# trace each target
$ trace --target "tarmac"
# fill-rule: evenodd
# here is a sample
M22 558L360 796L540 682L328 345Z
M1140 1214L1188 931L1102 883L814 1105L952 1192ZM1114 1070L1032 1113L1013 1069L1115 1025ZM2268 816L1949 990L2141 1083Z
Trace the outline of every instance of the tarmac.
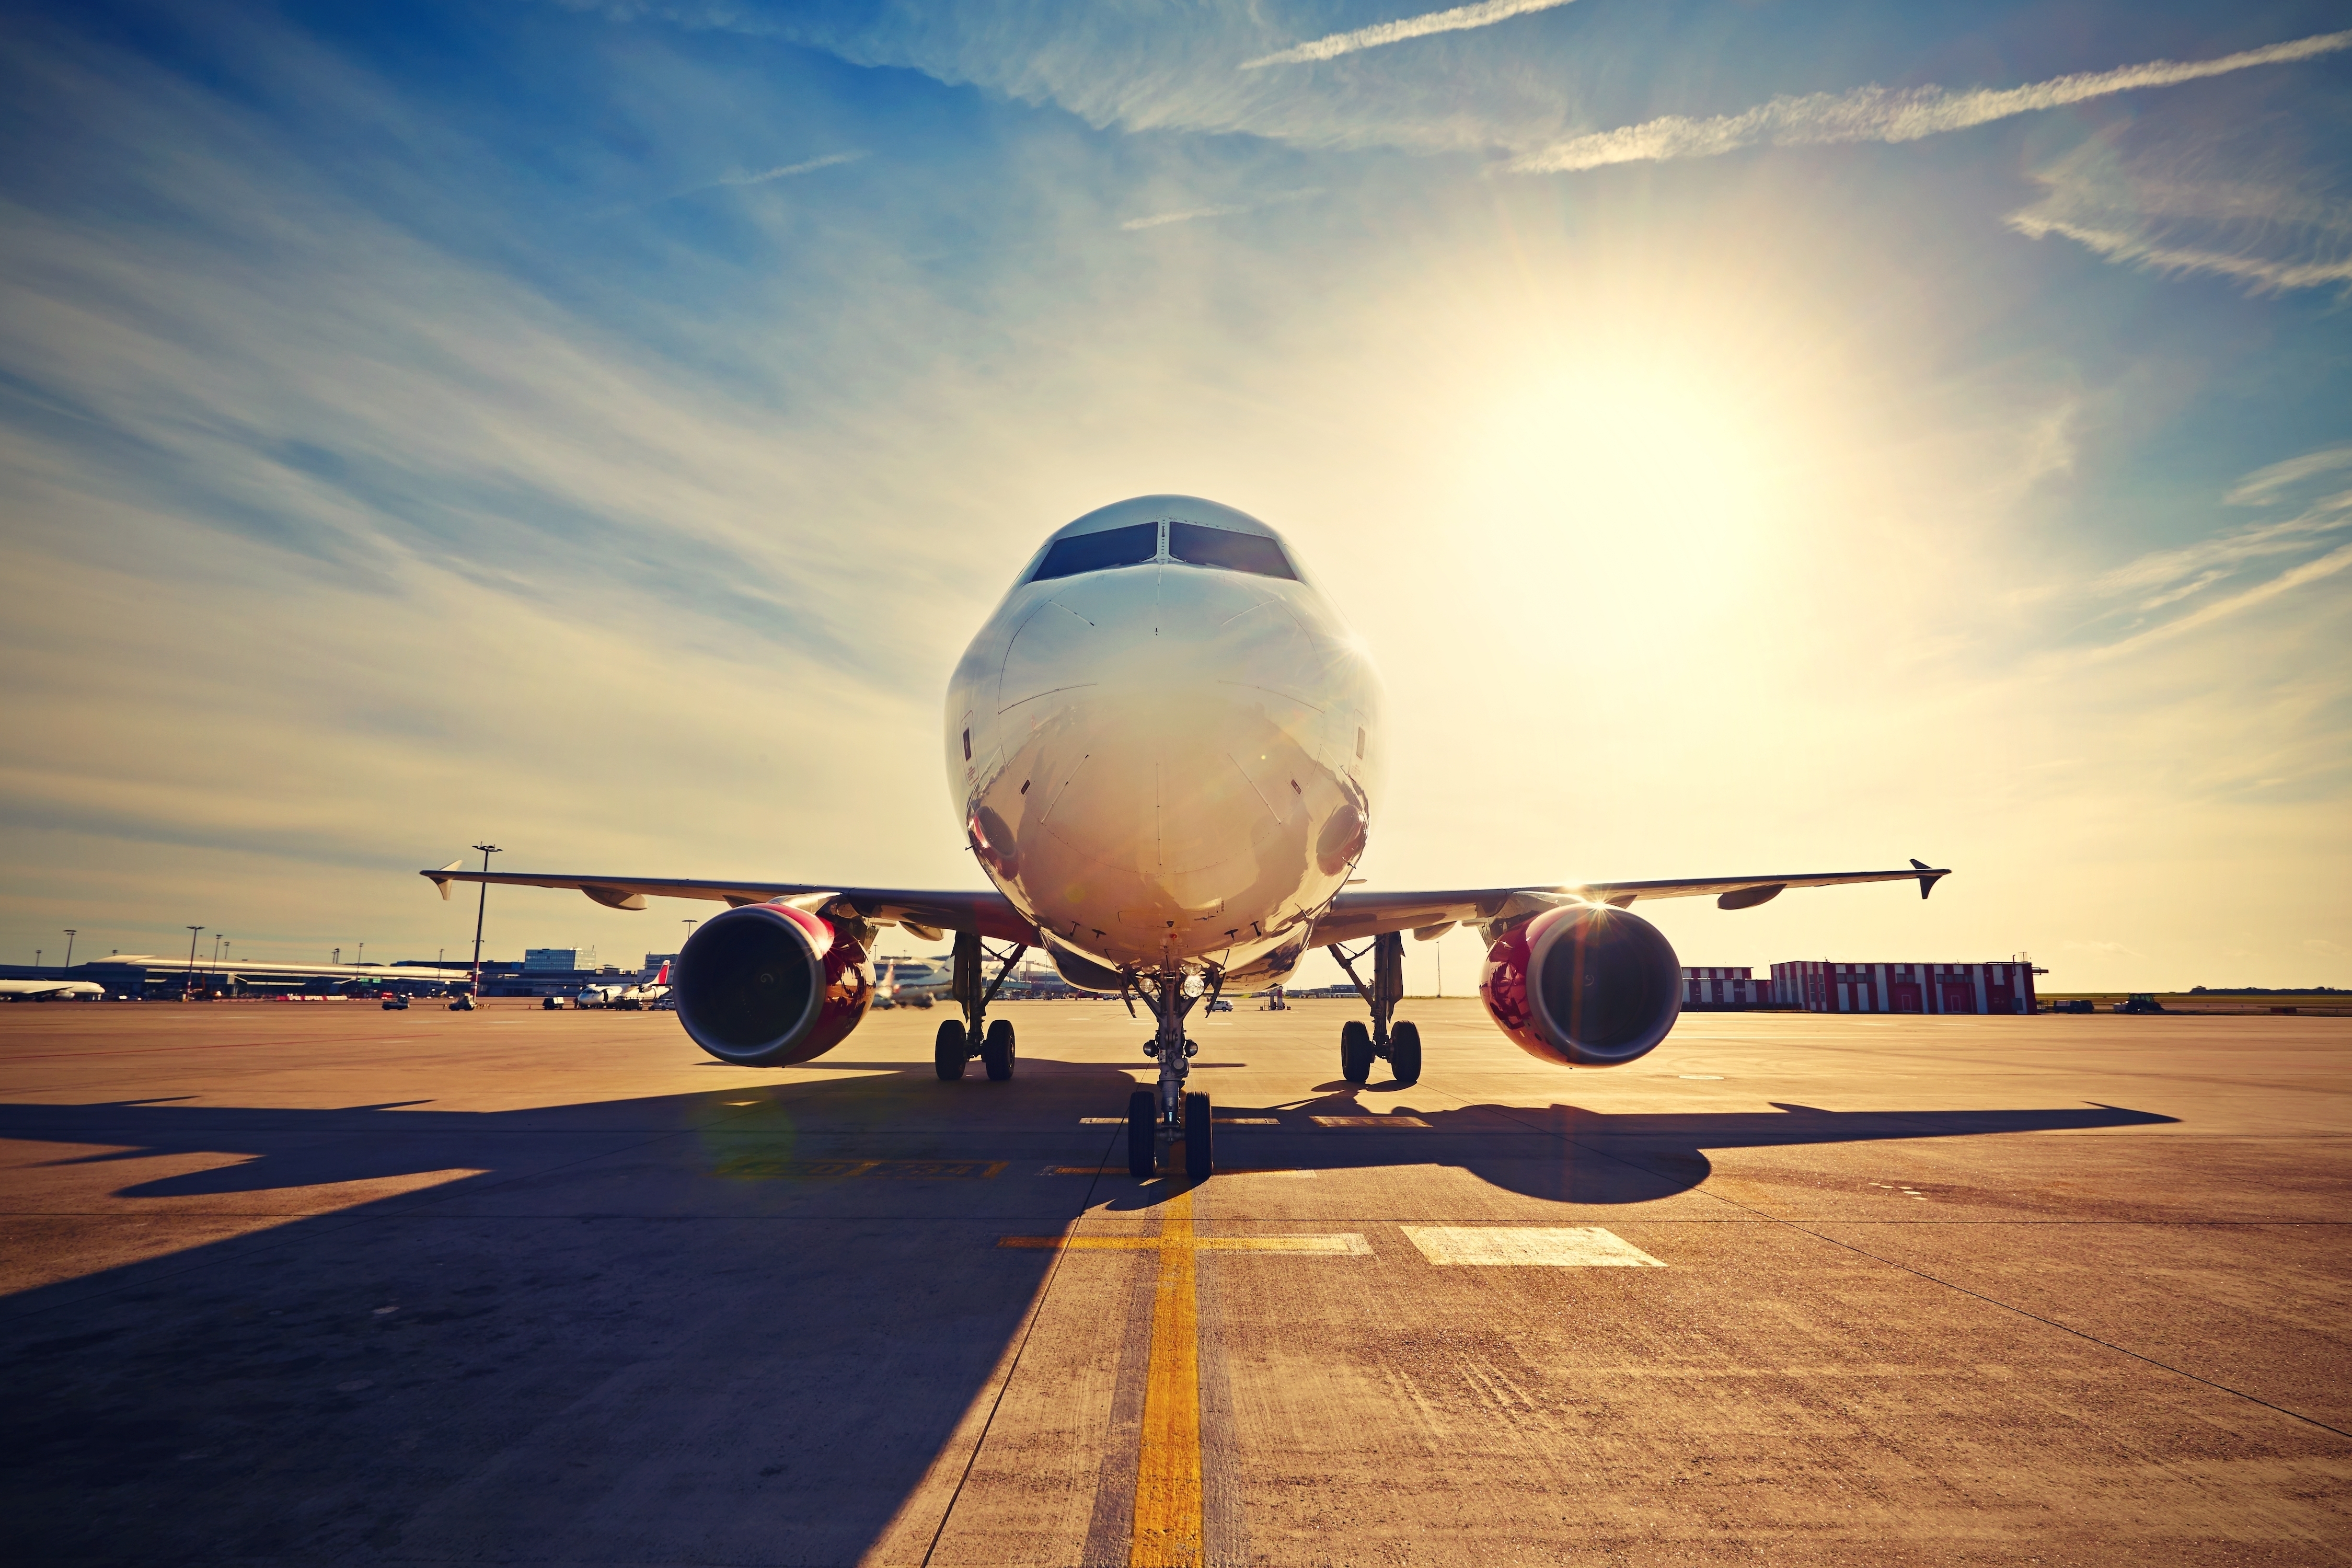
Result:
M1119 1118L1147 1029L1108 999L1001 1005L1021 1034L1015 1080L938 1082L929 1043L945 1011L880 1013L830 1056L792 1069L738 1069L704 1058L667 1015L289 1004L0 1006L0 1556L12 1563L1060 1564L2336 1563L2352 1559L2352 1020L2301 1017L1902 1018L1698 1013L1632 1067L1572 1073L1524 1057L1462 999L1408 1003L1427 1044L1420 1084L1339 1080L1339 1002L1196 1017L1196 1086L1216 1097L1220 1173L1202 1185L1127 1176Z

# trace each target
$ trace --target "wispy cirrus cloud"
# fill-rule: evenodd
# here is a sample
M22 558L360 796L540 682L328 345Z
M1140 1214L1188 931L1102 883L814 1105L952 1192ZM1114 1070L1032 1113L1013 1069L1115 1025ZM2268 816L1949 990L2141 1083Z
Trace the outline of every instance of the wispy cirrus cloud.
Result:
M2224 498L2225 504L2243 506L2267 504L2279 490L2315 476L2352 466L2352 445L2321 450L2264 467L2244 477Z
M2207 600L2179 616L2139 630L2097 650L2096 657L2108 657L2171 637L2258 605L2302 585L2333 576L2352 565L2352 542L2336 542L2352 525L2352 490L2312 500L2294 517L2228 531L2188 545L2147 552L2090 582L2090 593L2105 598L2139 595L2128 608L2143 615L2191 599L2244 573L2252 563L2335 546L2240 591ZM2304 482L2352 465L2352 447L2319 450L2246 474L2224 499L2232 505L2270 505Z
M1442 33L1486 27L1517 16L1563 6L1572 0L1484 0L1478 3L1407 17L1328 36L1241 63L1240 69L1252 70L1271 66L1320 62L1351 53Z
M2165 274L2198 274L2231 279L2261 293L2352 283L2352 204L2293 186L2301 171L2265 172L2269 176L2180 179L2146 166L2151 161L2120 159L2101 139L2086 144L2034 177L2048 189L2043 200L2004 218L2009 228L2030 238L2069 238L2110 262ZM2212 151L2200 146L2198 160L2210 163Z
M2335 575L2352 565L2352 544L2347 544L2243 591L2206 604L2188 614L2097 649L2095 658L2114 657L2168 638L2251 608L2307 584Z
M2100 72L2071 74L2012 89L1957 91L1933 86L1897 90L1871 85L1846 92L1775 98L1738 114L1699 119L1671 115L1620 129L1583 135L1520 154L1507 166L1516 173L1578 172L1623 163L1715 156L1754 145L1811 145L1871 142L1903 142L2112 94L2195 80L2262 66L2294 62L2352 47L2352 30L2319 35L2200 61L2156 60Z

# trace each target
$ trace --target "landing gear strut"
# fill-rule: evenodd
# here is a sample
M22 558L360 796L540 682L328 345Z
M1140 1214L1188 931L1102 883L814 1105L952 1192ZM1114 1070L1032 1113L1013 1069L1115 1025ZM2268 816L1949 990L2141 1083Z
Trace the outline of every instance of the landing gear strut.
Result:
M987 1023L986 1009L1026 950L1026 945L1015 944L1004 952L988 952L976 932L958 931L954 943L950 998L962 1004L963 1019L950 1019L940 1024L935 1038L935 1068L940 1079L950 1081L962 1079L968 1062L975 1056L982 1058L990 1081L1007 1081L1014 1076L1015 1032L1009 1019ZM990 960L998 963L994 979L982 985L982 964Z
M1161 1138L1181 1146L1184 1174L1193 1182L1206 1181L1213 1170L1213 1113L1209 1094L1185 1090L1192 1058L1198 1047L1183 1035L1183 1018L1204 993L1201 977L1171 969L1137 978L1138 986L1153 1004L1158 1027L1143 1049L1160 1068L1156 1088L1137 1089L1130 1095L1127 1116L1129 1171L1138 1180L1157 1174ZM1222 975L1214 976L1205 994L1213 999L1222 985Z
M1417 1026L1409 1021L1392 1021L1394 1012L1402 996L1402 934L1394 932L1375 936L1369 947L1349 954L1336 943L1328 948L1372 1013L1369 1029L1362 1021L1351 1020L1343 1026L1341 1037L1342 1078L1354 1086L1367 1082L1375 1059L1387 1058L1398 1086L1410 1086L1418 1081L1422 1068L1422 1048ZM1359 974L1354 963L1370 952L1373 977L1369 986Z

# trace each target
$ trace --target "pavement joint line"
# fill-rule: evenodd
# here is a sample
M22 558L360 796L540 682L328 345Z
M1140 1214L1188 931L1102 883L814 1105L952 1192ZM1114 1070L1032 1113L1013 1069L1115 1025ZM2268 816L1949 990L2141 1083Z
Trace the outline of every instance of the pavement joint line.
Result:
M1756 1216L1759 1220L1785 1227L1994 1307L2110 1350L2150 1366L2268 1409L2339 1436L2352 1438L2352 1432L2158 1360L2069 1325L1822 1233L1800 1222L1773 1215L1719 1193L1709 1192L1704 1181L1691 1191ZM1562 1135L1560 1141L1652 1174L1644 1166L1571 1136Z
M929 1568L972 1474L1006 1394L1013 1382L1048 1298L1067 1257L1066 1250L1056 1250L1034 1299L1018 1344L992 1398L990 1410L977 1436L920 1561L920 1568ZM1091 1184L1075 1224L1082 1222L1085 1215L1091 1207L1095 1184ZM1104 1158L1110 1152L1107 1145Z

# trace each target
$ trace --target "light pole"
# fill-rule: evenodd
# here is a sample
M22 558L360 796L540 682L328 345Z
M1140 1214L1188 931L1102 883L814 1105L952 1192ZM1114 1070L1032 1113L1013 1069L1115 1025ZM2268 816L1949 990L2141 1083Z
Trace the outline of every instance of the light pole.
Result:
M194 987L193 977L198 935L204 928L198 925L192 925L187 928L191 931L191 946L186 973L184 983L184 1001L192 997Z
M480 997L479 978L480 956L486 905L488 881L480 883L480 892L478 901L478 920L471 969L471 995L478 1003ZM483 854L483 870L486 879L488 872L490 856L500 851L499 847L484 843L471 846Z
M36 963L34 967L37 969L41 967L41 962L43 954L43 950L36 949Z
M75 929L66 929L63 933L68 936L68 944L65 963L67 968L70 969L73 942L78 933Z
M364 941L359 944L357 953L355 957L355 966L364 963Z

